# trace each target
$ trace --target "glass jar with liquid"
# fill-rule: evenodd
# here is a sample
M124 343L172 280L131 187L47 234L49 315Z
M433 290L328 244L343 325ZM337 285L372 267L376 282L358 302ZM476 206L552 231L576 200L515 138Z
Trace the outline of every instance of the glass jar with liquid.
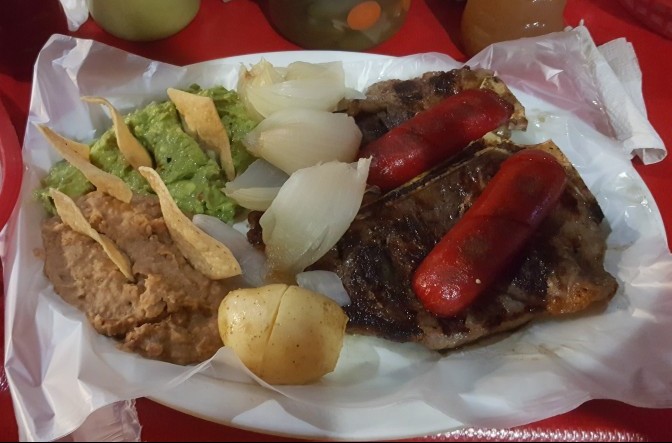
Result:
M492 43L526 37L532 37L563 30L564 26L564 20L563 16L566 0L468 0L463 13L461 25L461 30L464 49L468 56L472 56Z
M279 33L291 41L306 49L351 50L355 51L368 49L386 40L398 31L404 22L411 0L268 0L268 8L269 20Z

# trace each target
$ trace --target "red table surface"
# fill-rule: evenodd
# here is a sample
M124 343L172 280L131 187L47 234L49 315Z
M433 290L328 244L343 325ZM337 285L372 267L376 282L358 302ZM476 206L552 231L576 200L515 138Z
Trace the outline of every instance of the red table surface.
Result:
M192 23L177 35L157 42L135 43L118 39L106 33L89 19L77 32L68 32L55 10L57 3L31 0L11 1L18 5L14 19L0 18L0 63L0 96L21 141L23 137L28 112L31 86L31 71L36 53L51 33L57 32L97 40L152 59L182 65L217 58L252 53L301 49L277 34L265 19L263 1L239 0L223 3L219 0L203 0L201 9ZM623 36L634 45L643 73L643 89L650 120L668 146L672 146L672 126L669 121L669 111L672 107L672 90L668 81L672 67L672 42L644 28L614 0L568 0L565 17L568 24L576 25L583 19L598 44ZM632 439L668 441L672 438L672 409L643 409L612 401L599 400L588 402L571 412L522 427L523 430L561 429L578 431L574 438L581 438L581 431L589 432L611 430L630 435ZM462 3L451 0L414 0L405 24L397 35L367 52L397 56L436 51L464 60L459 43L459 25ZM146 399L138 399L137 404L144 441L285 441L281 438L248 432L205 421L170 409ZM651 190L665 221L668 237L672 238L672 201L668 195L672 174L672 161L669 157L658 164L646 166L636 163L637 169ZM0 365L0 441L14 441L18 435L4 369ZM4 330L4 315L0 315L0 335Z

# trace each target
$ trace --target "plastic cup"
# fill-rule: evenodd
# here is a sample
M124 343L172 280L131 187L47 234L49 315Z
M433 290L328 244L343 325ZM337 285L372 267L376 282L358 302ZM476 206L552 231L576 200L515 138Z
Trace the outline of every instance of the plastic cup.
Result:
M187 26L194 18L200 7L200 0L86 0L92 18L105 30L116 37L132 41L152 41L168 37L178 32Z
M462 38L465 51L470 56L474 55L493 43L527 37L533 37L563 30L564 26L563 12L566 4L566 0L468 0L462 17L461 26Z

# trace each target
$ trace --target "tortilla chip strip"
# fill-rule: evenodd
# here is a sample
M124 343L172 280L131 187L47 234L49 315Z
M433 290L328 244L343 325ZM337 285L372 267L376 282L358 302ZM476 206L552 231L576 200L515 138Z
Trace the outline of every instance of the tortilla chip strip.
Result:
M57 212L63 222L75 231L89 237L101 245L104 251L107 255L129 281L134 281L134 278L129 258L121 251L117 247L111 239L93 229L83 214L80 209L70 197L52 187L49 191Z
M126 203L131 201L133 193L130 187L122 180L118 177L102 170L91 164L88 159L88 154L86 159L81 156L77 146L81 144L65 138L50 129L44 125L38 125L38 129L60 155L73 166L81 172L97 189L106 193Z
M138 170L146 179L159 198L161 210L167 227L175 244L192 266L210 279L217 280L226 278L241 274L241 269L239 263L227 247L198 228L178 207L172 198L166 186L156 171L146 167L142 167Z
M169 88L166 92L185 122L187 133L201 142L205 148L213 151L219 155L221 166L230 182L235 178L235 173L228 134L217 112L214 102L211 98L189 93L173 88Z
M101 97L89 96L80 97L85 102L103 105L109 110L113 123L117 144L121 153L129 164L136 170L142 166L152 167L152 159L147 151L133 135L124 120L124 118L114 106L107 100Z
M90 163L90 149L88 145L78 142L72 140L68 140L69 149L75 154Z

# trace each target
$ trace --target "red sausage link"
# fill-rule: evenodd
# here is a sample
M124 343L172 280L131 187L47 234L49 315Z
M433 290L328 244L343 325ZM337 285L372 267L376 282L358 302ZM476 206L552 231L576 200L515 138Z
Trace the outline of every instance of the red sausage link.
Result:
M539 150L523 150L507 159L472 206L432 250L415 271L412 283L413 290L426 309L436 315L443 317L454 316L474 302L479 295L503 273L511 262L515 260L535 230L556 204L564 189L567 181L565 170L552 155Z
M444 99L436 105L419 113L412 118L391 130L383 136L364 147L360 153L360 158L372 158L368 179L369 184L380 187L384 192L397 187L462 150L471 142L481 137L505 123L513 113L513 106L490 90L466 90Z

